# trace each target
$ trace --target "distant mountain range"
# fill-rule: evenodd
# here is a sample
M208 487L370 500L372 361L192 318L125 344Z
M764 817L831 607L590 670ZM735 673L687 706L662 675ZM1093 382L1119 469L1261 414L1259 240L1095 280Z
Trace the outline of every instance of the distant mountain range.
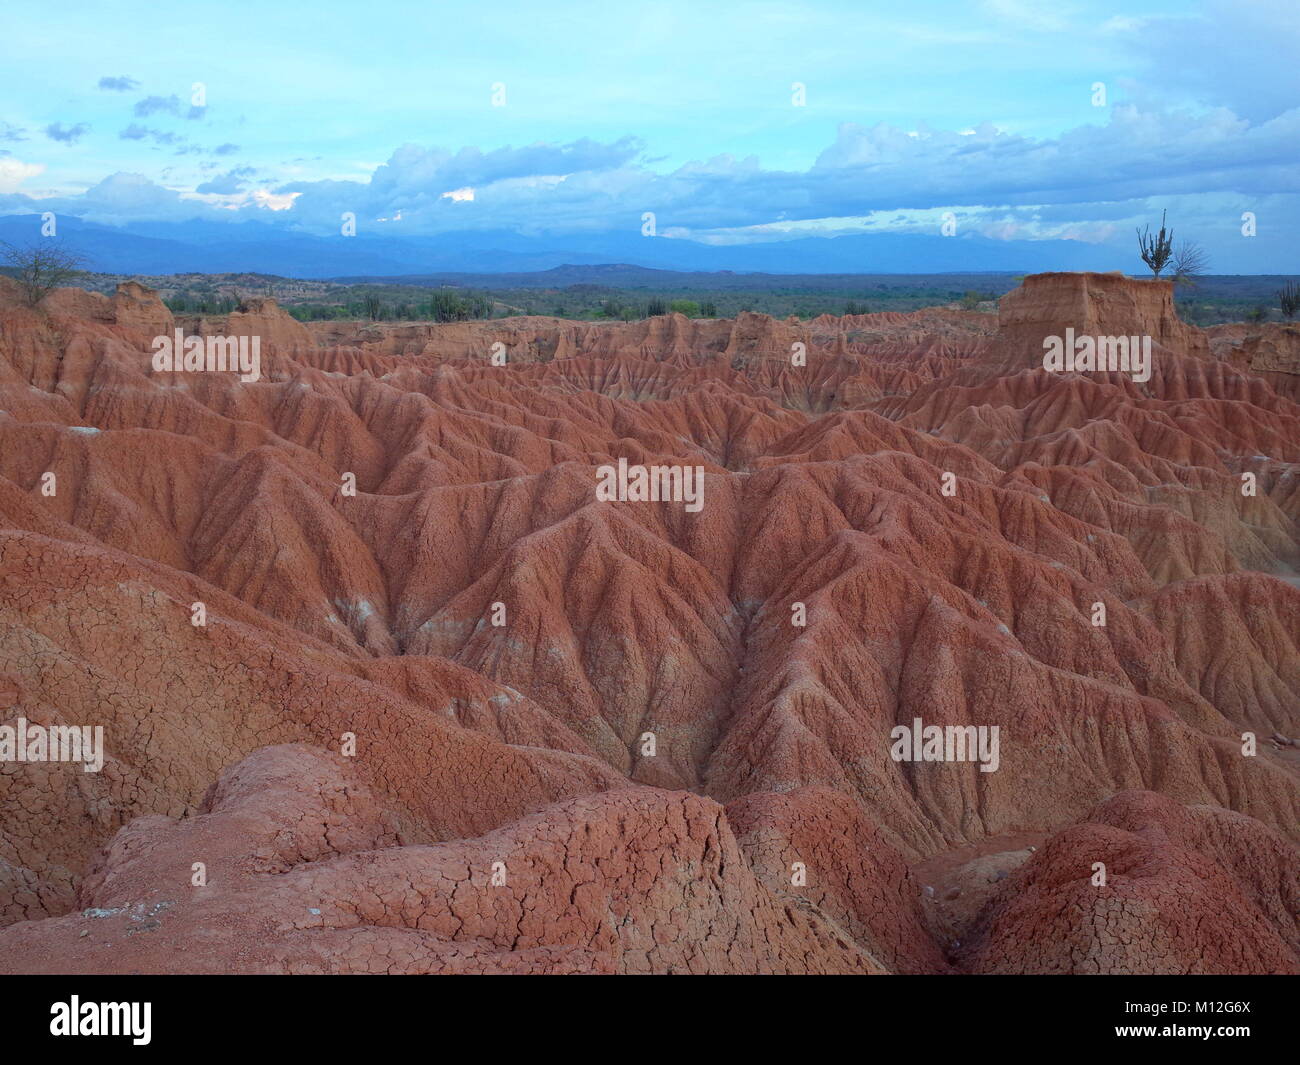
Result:
M465 231L432 237L371 235L323 237L257 222L220 224L206 221L135 223L118 228L60 215L58 239L87 256L94 271L125 274L222 273L248 271L311 279L521 273L615 263L625 270L640 268L703 272L726 271L782 274L947 273L1133 269L1133 257L1108 247L1073 241L997 241L975 235L942 236L883 234L801 238L783 241L719 246L679 239L641 237L638 233L549 236L526 236L511 232ZM41 239L39 215L0 216L0 239L23 246Z

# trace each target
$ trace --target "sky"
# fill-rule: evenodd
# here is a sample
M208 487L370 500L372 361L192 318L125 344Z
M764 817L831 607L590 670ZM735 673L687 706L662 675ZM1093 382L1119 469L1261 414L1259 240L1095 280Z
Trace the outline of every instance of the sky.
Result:
M1135 0L1129 4L978 0L900 3L566 2L233 2L178 7L102 1L7 6L0 29L0 215L53 211L107 224L259 221L315 235L338 233L345 212L367 233L426 236L480 229L540 236L642 231L651 212L657 236L722 245L845 233L939 233L947 218L961 231L999 240L1069 239L1098 244L1135 244L1133 229L1168 212L1177 232L1205 247L1214 273L1285 273L1300 270L1300 9L1296 0Z

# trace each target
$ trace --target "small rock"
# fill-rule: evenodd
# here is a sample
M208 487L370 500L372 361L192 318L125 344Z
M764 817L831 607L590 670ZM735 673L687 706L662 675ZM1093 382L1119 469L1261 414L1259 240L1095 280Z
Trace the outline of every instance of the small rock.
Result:
M923 889L924 896L928 898L933 898L935 894L935 890L932 886L926 885Z
M948 891L944 897L947 900L953 900L957 898L961 895L961 889L954 887Z

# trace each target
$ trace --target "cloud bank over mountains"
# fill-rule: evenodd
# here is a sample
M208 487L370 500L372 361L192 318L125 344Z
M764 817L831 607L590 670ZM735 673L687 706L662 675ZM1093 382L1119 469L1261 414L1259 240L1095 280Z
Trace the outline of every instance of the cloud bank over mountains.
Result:
M172 225L174 239L192 240L200 223L235 224L252 221L288 235L325 239L354 224L357 234L385 240L430 239L468 233L515 235L520 246L549 242L557 251L603 237L611 247L651 230L660 238L720 249L839 236L954 236L994 242L1073 242L1132 259L1133 230L1168 209L1178 233L1202 243L1216 272L1284 272L1296 269L1300 232L1300 76L1282 57L1300 52L1298 21L1274 0L1255 0L1242 6L1211 3L1194 12L1088 19L1105 57L1090 64L1137 72L1077 87L1076 121L1047 133L991 117L970 126L843 120L827 126L828 109L815 116L827 135L817 147L800 131L808 161L793 166L781 149L781 129L752 136L765 150L684 157L669 133L640 133L637 108L628 106L620 135L560 138L561 123L539 124L536 140L450 147L423 138L404 140L381 162L340 162L327 147L317 157L270 158L263 133L228 140L273 118L223 115L197 80L194 94L161 91L133 73L104 73L93 93L125 121L62 118L37 128L6 118L0 125L0 214L29 217L50 211L102 226ZM1018 24L1026 37L1063 41L1083 23L1077 9L1048 13L1014 0L997 0L982 7L984 19ZM45 159L76 151L82 180L46 187L52 168ZM128 161L108 172L93 173L110 153L92 148L97 137L112 139ZM1042 74L1028 65L1006 76L1023 96ZM998 95L986 79L970 88L975 100ZM778 122L805 121L793 104ZM477 120L486 141L492 124L481 112ZM1242 235L1246 215L1254 219L1255 237ZM328 131L330 115L305 119Z

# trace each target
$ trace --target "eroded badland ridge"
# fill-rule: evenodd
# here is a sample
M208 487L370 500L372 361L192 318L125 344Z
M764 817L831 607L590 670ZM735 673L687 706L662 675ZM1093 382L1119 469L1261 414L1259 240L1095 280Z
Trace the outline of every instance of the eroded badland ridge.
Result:
M0 724L103 726L103 769L37 759L0 762L0 971L513 972L1300 972L1300 753L1281 740L1300 732L1300 330L1278 325L1197 330L1177 320L1168 284L1099 274L1041 274L1003 298L998 316L945 309L783 322L763 316L605 324L526 318L448 325L296 322L268 299L223 318L175 318L148 288L126 283L110 298L65 288L34 312L0 279ZM1150 372L1044 370L1044 340L1068 333L1147 340ZM598 468L700 468L704 506L596 498ZM155 370L155 340L256 337L259 373ZM997 740L997 760L897 757L896 732L920 726Z

